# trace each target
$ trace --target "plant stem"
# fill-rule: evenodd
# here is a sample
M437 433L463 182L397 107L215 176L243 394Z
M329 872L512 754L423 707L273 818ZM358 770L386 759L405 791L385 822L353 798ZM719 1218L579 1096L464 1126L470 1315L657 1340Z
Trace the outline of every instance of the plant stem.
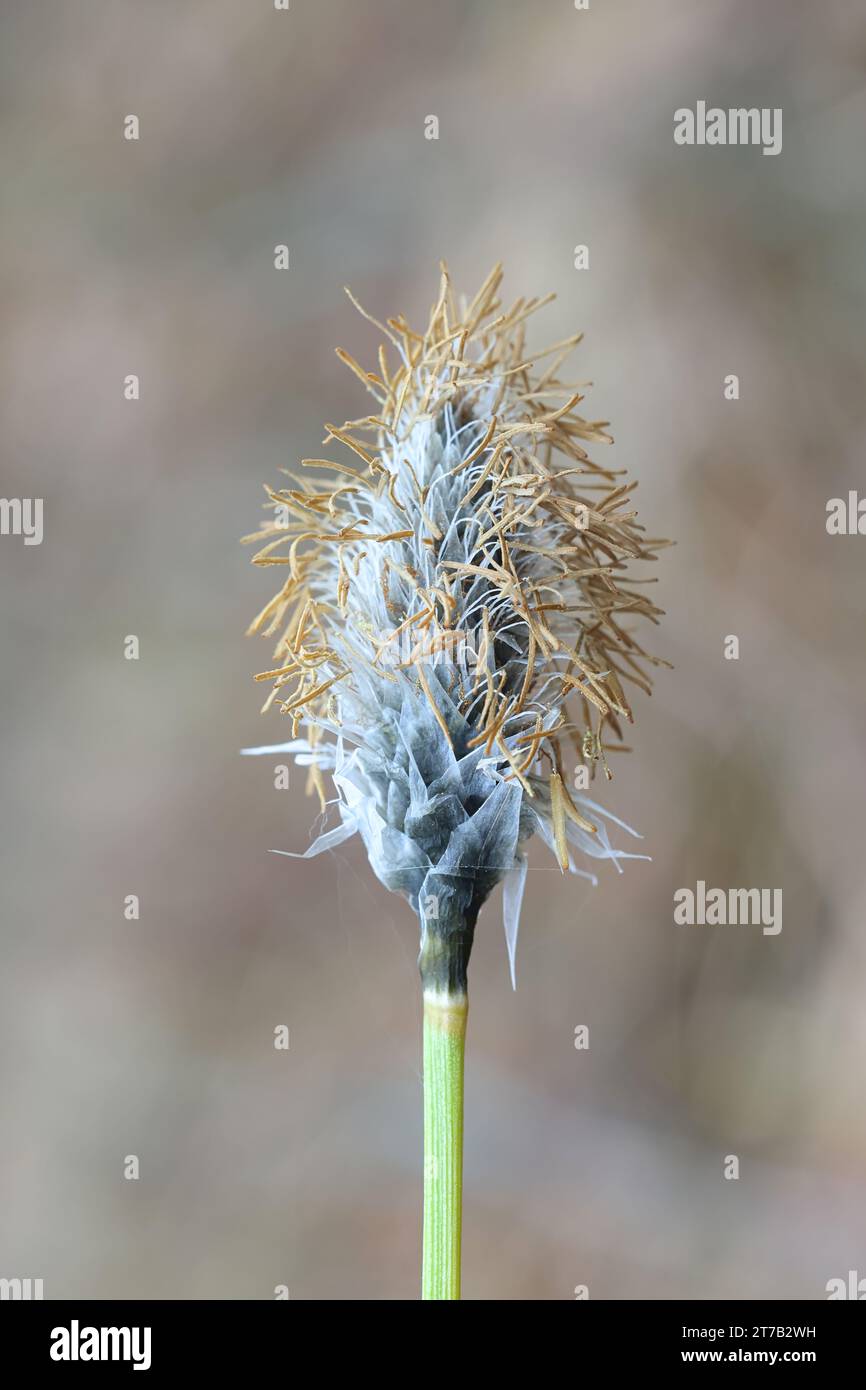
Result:
M422 1300L459 1300L461 1290L461 1258L464 1047L468 1007L466 994L442 994L425 990L423 1036L424 1070L424 1176Z

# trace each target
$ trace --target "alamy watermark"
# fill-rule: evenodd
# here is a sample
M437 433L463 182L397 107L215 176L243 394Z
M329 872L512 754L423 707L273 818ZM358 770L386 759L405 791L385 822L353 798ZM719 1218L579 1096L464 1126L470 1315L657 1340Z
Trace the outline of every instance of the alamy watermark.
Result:
M866 535L866 498L861 498L856 490L849 490L846 498L832 498L827 501L825 526L828 535Z
M857 1270L848 1270L847 1279L840 1277L834 1277L827 1281L825 1288L829 1301L847 1300L860 1301L866 1300L866 1278L861 1278Z
M73 1319L69 1327L59 1326L52 1329L51 1335L50 1358L55 1361L122 1361L131 1362L133 1371L146 1370L151 1367L151 1327L99 1327L86 1325L82 1328L77 1319Z
M782 929L782 889L708 888L703 880L698 880L695 889L679 888L674 893L674 922L679 925L760 925L764 935L778 935Z
M41 545L43 537L43 498L0 498L0 536L14 535L24 537L24 545Z
M732 108L727 110L715 107L708 107L705 101L699 100L694 108L678 108L674 114L674 142L679 145L762 145L762 155L778 156L782 149L782 108Z
M42 1278L0 1278L0 1301L40 1301L44 1298L43 1287L44 1282Z

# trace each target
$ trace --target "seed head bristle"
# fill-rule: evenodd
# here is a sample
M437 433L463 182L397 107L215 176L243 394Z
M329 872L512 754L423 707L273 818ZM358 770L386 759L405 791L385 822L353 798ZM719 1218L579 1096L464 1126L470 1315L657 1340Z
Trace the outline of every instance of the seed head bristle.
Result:
M632 631L635 618L656 622L661 614L629 567L652 560L666 542L647 538L634 510L635 482L589 458L585 445L611 443L606 421L589 421L578 413L587 383L565 383L558 374L583 335L575 334L528 355L524 335L528 319L554 296L500 305L502 269L496 265L471 301L458 304L443 266L439 294L423 333L397 315L380 324L349 295L358 310L383 335L374 372L339 347L336 354L376 402L376 413L326 427L325 441L350 451L350 462L309 457L285 487L266 490L274 518L245 540L261 543L254 564L287 567L286 581L253 622L249 631L277 637L273 663L256 678L275 682L270 697L307 737L290 746L311 769L309 786L324 800L321 768L340 769L348 747L358 750L378 817L405 835L406 811L389 820L394 785L404 783L402 744L411 763L424 762L402 725L427 713L427 741L443 738L449 759L491 788L503 783L526 800L563 868L573 868L567 842L576 838L587 853L617 859L600 828L598 809L570 790L565 748L610 778L607 755L624 749L621 723L634 721L624 686L652 689L648 668L663 663L645 652ZM341 814L364 832L358 809L350 813L342 789ZM484 799L476 784L464 807Z

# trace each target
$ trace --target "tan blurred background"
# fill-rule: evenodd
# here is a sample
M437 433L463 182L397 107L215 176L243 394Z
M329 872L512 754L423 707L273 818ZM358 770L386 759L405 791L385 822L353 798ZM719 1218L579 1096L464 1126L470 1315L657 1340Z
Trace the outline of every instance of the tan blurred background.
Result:
M669 612L653 648L676 665L638 705L633 756L619 759L605 802L644 832L654 862L603 873L599 888L561 878L545 851L533 855L512 995L497 894L481 918L473 962L467 1093L465 1293L469 1299L569 1299L582 1283L594 1298L822 1298L828 1278L866 1271L864 643L866 539L826 535L825 502L864 483L866 11L855 1L597 0L582 14L568 1L293 0L286 15L264 0L98 0L7 4L0 45L3 140L2 495L45 497L44 544L2 537L2 1100L0 1276L44 1277L46 1296L269 1298L281 1283L298 1299L412 1299L418 1283L421 1109L416 926L406 905L375 883L357 842L308 864L267 854L306 846L314 808L301 789L274 790L273 759L242 760L239 748L289 734L249 679L270 653L241 634L273 586L236 541L258 521L262 482L320 448L323 420L358 415L365 400L332 348L370 360L377 340L342 294L347 283L374 314L427 312L442 256L468 290L501 258L509 297L557 292L534 345L585 329L573 375L596 382L586 409L612 422L615 464L639 475L641 520L679 543L659 564L658 600ZM784 108L783 152L675 147L672 111L696 103ZM712 885L783 887L784 929L674 927L672 893L702 878ZM141 375L141 401L123 401L126 374ZM290 245L291 270L273 270L274 244ZM121 138L125 114L140 116L139 143ZM740 375L741 400L723 400L725 374ZM140 1181L123 1180L124 1155L140 1156ZM290 1026L290 1052L274 1051L273 1028ZM590 246L590 271L573 269L575 244ZM141 660L123 660L125 635L139 635ZM723 660L725 635L740 637L740 661ZM726 1154L740 1156L740 1181L724 1181ZM129 893L141 895L141 920L123 918ZM440 117L439 142L423 139L426 115ZM573 1048L578 1024L590 1026L590 1051Z

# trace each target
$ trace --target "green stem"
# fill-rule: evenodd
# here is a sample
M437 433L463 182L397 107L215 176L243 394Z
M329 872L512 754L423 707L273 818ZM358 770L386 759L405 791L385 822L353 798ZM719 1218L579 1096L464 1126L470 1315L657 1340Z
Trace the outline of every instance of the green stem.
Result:
M467 1014L466 994L433 994L425 990L423 1040L424 1062L424 1182L422 1300L458 1300L461 1292L461 1258L464 1048Z

